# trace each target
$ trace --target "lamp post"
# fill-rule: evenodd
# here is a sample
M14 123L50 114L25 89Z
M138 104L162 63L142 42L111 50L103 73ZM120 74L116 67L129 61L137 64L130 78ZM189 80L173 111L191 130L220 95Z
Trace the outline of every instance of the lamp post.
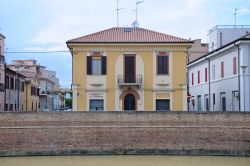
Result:
M244 110L243 108L244 112L246 111L245 106L245 73L248 66L244 65L243 65L241 66L240 66L242 70L243 74L243 96L244 106Z

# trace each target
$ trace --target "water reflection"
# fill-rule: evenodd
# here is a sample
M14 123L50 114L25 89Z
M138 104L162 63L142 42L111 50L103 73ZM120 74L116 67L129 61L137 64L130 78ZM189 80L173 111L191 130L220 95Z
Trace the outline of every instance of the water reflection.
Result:
M124 156L119 156L62 156L58 157L54 156L34 157L0 157L0 166L84 166L141 166L139 165L146 166L204 166L250 166L250 158L244 157L222 157L192 156L151 156L153 155L147 156Z

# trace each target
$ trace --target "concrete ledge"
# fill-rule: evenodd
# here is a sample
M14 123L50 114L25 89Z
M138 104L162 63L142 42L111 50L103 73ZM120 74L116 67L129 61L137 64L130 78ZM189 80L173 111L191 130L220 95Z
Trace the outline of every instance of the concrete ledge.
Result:
M187 150L183 149L183 150L162 149L125 149L127 150L121 149L116 149L108 151L103 150L103 151L86 150L82 149L71 149L73 150L53 151L36 151L16 152L6 152L0 151L0 157L10 157L31 156L69 156L76 155L74 156L81 155L167 155L188 156L233 156L246 157L250 157L250 151L241 151L215 150L207 150L201 149Z

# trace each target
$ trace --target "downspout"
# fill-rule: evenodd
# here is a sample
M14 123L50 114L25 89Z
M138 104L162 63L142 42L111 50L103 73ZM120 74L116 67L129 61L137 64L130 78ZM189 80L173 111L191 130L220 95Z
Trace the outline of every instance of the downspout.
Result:
M25 82L26 88L25 87L26 93L26 103L25 101L26 107L26 111L28 111L28 99L27 94L28 96L27 89L28 89L27 86L27 82Z
M72 77L71 75L72 78L71 83L72 81L71 85L71 89L72 95L71 100L72 104L71 108L72 107L71 109L74 111L76 110L73 110L73 99L74 101L73 96L73 87L72 89L73 81L73 48L70 48L67 43L67 47L69 48L72 58L71 62L72 62L71 66L72 65L71 67L72 69L71 73L72 71ZM65 102L65 97L64 99L64 104Z
M211 87L210 74L210 59L206 57L205 58L207 61L208 59L208 79L209 93L209 106L208 111L210 111L212 101L211 103Z
M240 98L241 94L240 96L241 91L240 80L240 48L238 44L237 46L234 42L234 44L238 49L238 88L239 92L238 92L239 106L239 113L241 110L241 103L240 100L241 102Z

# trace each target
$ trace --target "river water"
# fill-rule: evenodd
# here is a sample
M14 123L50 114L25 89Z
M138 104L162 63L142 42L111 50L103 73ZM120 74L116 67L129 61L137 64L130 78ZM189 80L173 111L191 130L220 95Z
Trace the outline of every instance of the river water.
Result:
M0 166L250 166L250 157L219 157L197 156L178 156L150 155L146 156L140 155L129 156L117 155L115 156L112 155L108 156L59 156L61 157L53 156L26 157L0 157Z

